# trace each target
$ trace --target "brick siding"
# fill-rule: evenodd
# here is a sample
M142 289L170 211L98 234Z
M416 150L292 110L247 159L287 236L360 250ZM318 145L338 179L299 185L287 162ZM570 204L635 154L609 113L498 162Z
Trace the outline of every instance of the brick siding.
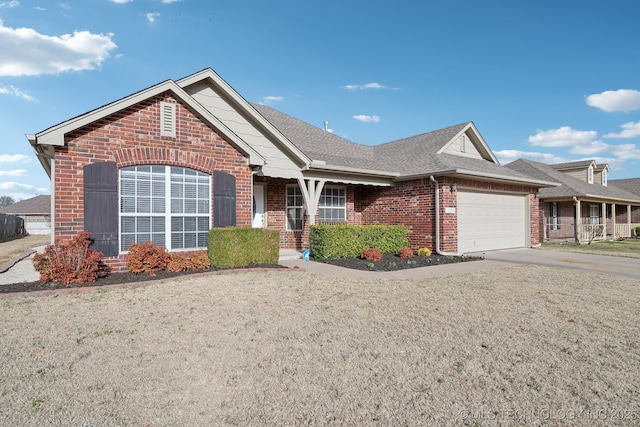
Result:
M236 149L212 128L207 127L196 114L169 94L164 93L83 127L65 136L65 147L56 147L54 176L55 182L55 241L66 241L84 228L83 181L83 166L96 162L115 161L118 168L135 165L170 165L190 168L212 175L215 170L230 173L236 177L236 209L238 226L250 226L252 217L252 174L247 158ZM160 101L176 103L176 138L160 136ZM121 269L124 265L123 255L105 260L113 269Z

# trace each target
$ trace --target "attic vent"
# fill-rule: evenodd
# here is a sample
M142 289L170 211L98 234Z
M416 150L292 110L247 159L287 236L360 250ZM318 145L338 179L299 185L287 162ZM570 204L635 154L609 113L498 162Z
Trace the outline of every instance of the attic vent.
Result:
M462 134L460 144L460 149L462 153L465 153L466 151L466 136Z
M161 136L176 137L176 105L172 103L162 102L160 104L160 120Z

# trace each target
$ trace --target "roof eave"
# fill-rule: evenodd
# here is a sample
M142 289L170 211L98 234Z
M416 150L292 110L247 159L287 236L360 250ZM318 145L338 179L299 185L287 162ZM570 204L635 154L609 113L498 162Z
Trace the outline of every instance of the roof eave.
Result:
M326 172L334 172L347 173L357 175L377 177L390 178L390 179L397 178L401 174L394 172L384 171L356 168L334 165L327 165L317 161L312 161L310 165L306 166L301 169L303 171L312 171L316 170Z
M397 179L398 181L403 180L407 180L423 178L431 176L439 176L456 177L474 180L481 179L485 181L524 185L534 186L539 188L548 187L556 187L561 185L559 183L533 179L526 177L521 178L519 177L508 176L461 169L449 169L437 171L408 175L403 175Z

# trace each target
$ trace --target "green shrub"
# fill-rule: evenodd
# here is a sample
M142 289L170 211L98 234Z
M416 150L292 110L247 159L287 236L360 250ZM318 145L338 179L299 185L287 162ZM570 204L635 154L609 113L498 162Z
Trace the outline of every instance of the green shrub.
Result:
M635 228L635 235L636 237L640 237L640 226L636 227Z
M362 251L367 248L377 248L383 253L397 253L404 247L408 246L408 230L406 226L367 225L369 226L335 225L311 225L309 235L311 253L315 259L337 258L354 258L359 256Z
M243 227L227 227L225 228L214 228L209 231L208 252L211 266L215 268L232 268L263 264L277 264L279 257L279 231L271 229Z
M40 273L40 281L45 283L50 282L67 285L72 284L79 284L92 283L97 279L100 267L100 260L102 253L88 247L91 243L89 232L81 231L75 236L68 243L49 245L45 248L44 252L36 254L33 259L34 268Z

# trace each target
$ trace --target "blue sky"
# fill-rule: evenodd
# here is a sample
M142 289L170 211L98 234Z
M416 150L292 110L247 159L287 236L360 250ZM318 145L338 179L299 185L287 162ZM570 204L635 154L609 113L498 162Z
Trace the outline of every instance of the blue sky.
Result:
M263 103L321 128L326 120L333 133L356 142L374 145L472 120L502 164L522 157L549 163L588 159L611 165L610 179L640 177L640 24L640 2L633 0L534 1L460 1L262 0L207 1L185 0L82 0L52 1L0 0L0 194L19 199L50 193L50 184L24 135L35 133L167 79L176 80L210 66L248 101Z

